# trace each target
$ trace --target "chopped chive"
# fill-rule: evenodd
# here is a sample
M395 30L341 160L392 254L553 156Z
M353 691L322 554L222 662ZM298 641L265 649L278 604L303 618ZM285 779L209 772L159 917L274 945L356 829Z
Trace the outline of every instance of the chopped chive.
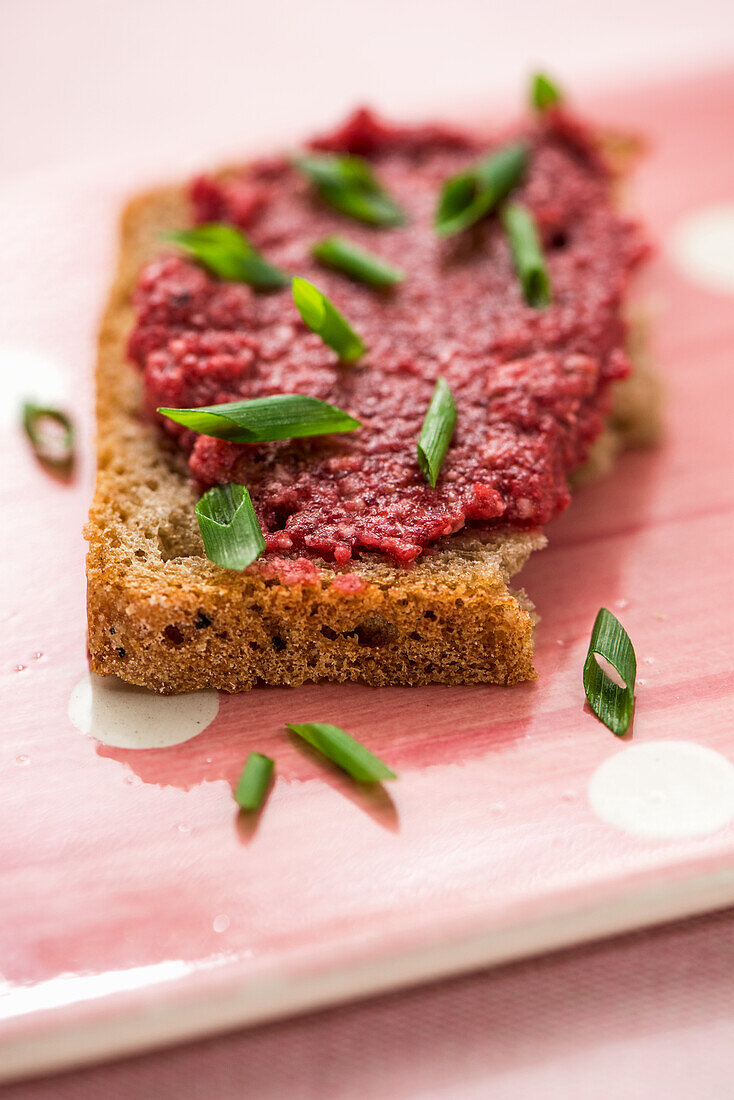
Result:
M287 724L287 728L302 738L357 781L368 783L397 778L396 774L382 761L342 729L332 725L320 723L309 723L305 724Z
M508 203L501 212L501 218L509 243L516 271L521 284L526 302L534 308L542 308L548 305L552 295L551 284L534 218L529 209L518 203Z
M163 233L163 238L175 244L218 278L230 281L242 282L262 290L278 289L288 285L291 277L268 262L249 242L240 231L229 225L217 223L209 223L190 229Z
M229 483L212 488L204 493L197 504L195 510L207 557L212 561L227 569L242 570L258 558L265 548L265 541L247 489L237 483Z
M370 163L364 158L352 155L341 155L326 153L312 153L299 156L295 161L296 166L318 186L337 186L355 189L379 190L380 186Z
M521 180L527 165L528 149L524 143L511 143L485 158L468 170L448 179L443 186L434 218L435 229L441 236L450 236L466 229L494 210L497 206Z
M404 216L393 200L386 194L336 187L324 187L319 189L321 197L338 211L358 221L383 227L390 227L402 224L405 220Z
M351 327L346 319L320 290L303 278L295 277L292 282L292 289L294 302L305 324L322 339L324 343L336 351L343 362L355 362L366 350L361 339Z
M22 420L23 428L36 456L41 463L60 472L70 470L74 461L74 427L69 417L62 411L52 407L39 405L26 400L22 407Z
M199 434L240 443L254 443L352 431L361 426L360 422L338 408L314 397L297 394L277 394L272 396L190 409L158 408L157 412Z
M471 224L470 218L468 214L477 195L477 186L473 171L469 171L455 175L446 180L442 187L434 217L434 224L437 232L445 236L452 235Z
M403 281L406 275L402 270L368 251L341 237L329 237L315 244L312 249L313 256L324 265L342 271L357 280L379 288L391 287Z
M321 199L343 214L365 223L387 227L402 224L405 219L403 212L381 185L370 163L363 158L356 156L342 156L331 154L310 154L297 157L294 163L314 184Z
M457 417L456 405L448 384L443 377L438 377L430 403L424 419L417 445L418 462L422 472L431 485L435 488L441 467L453 433Z
M558 105L562 102L562 94L557 84L546 74L539 72L534 74L531 81L530 96L531 105L539 112Z
M234 792L234 798L242 810L249 811L254 811L259 809L263 802L274 770L274 761L270 758L257 752L250 752Z
M593 627L588 651L583 670L583 681L585 693L590 706L599 719L617 736L622 736L627 730L633 713L636 670L636 660L634 648L625 629L613 614L603 607L598 613ZM596 654L605 659L618 674L624 685L616 684L598 663Z

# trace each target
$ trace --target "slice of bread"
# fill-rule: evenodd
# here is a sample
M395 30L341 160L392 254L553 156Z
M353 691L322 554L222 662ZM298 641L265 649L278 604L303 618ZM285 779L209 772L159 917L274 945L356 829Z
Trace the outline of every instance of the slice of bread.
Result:
M193 511L198 495L182 457L164 440L156 425L141 417L141 377L126 356L126 341L134 320L130 296L141 266L160 252L160 232L187 224L190 215L184 189L166 188L137 197L124 212L118 270L100 332L97 371L98 475L88 526L88 643L92 669L166 694L211 687L235 693L258 683L296 685L315 680L362 681L373 685L442 683L515 682L533 678L533 609L524 594L508 587L511 578L546 540L541 531L463 532L435 545L407 570L374 555L341 567L318 561L308 582L288 581L289 562L257 563L242 573L224 570L206 559ZM584 470L585 478L606 470L620 446L650 438L656 433L657 386L650 372L641 364L632 379L616 387L616 412Z

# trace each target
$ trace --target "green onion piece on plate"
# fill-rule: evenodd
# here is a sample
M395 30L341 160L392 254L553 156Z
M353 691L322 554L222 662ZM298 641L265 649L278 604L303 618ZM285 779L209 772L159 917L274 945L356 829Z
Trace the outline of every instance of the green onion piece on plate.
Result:
M359 782L370 783L397 778L396 774L382 761L342 729L332 725L320 723L309 723L305 724L287 724L287 728L300 737Z
M242 570L258 558L265 548L265 541L247 489L237 483L230 483L209 489L200 499L195 510L207 557L212 561L227 569Z
M585 693L590 706L599 719L617 736L622 736L627 730L633 713L636 670L636 660L634 648L625 629L611 612L603 607L597 614L583 671L583 681ZM596 658L597 654L610 664L616 672L624 686L617 683L603 670Z
M242 810L249 811L257 811L263 803L274 769L274 761L270 758L257 752L250 752L234 792L234 798Z
M188 409L158 408L157 412L199 434L239 443L255 443L352 431L361 426L360 422L338 408L314 397L297 394L278 394L267 397Z
M304 323L321 338L323 342L336 351L343 362L355 362L366 350L360 337L353 330L344 316L336 308L325 295L312 284L303 278L295 277L292 282L293 299Z
M434 218L435 229L442 236L451 236L466 229L494 210L497 206L520 182L527 166L528 156L527 145L517 142L503 147L468 170L448 179L443 186Z
M295 164L314 184L320 198L339 212L364 223L386 227L402 224L405 220L404 213L382 186L369 162L359 156L342 156L331 154L308 154L296 158Z
M550 280L534 218L528 208L518 203L509 203L502 209L501 218L509 243L514 263L526 302L534 308L543 308L549 304L552 294Z
M405 274L401 269L343 238L334 236L318 242L312 249L312 254L321 264L341 271L358 281L380 288L388 288L396 285L404 280Z
M290 276L268 262L236 228L225 224L209 223L191 229L169 232L162 235L164 239L173 243L217 277L224 280L247 283L257 289L266 290L278 289L288 285Z
M70 419L64 412L52 407L39 405L27 400L22 407L22 422L24 431L30 442L36 456L42 463L59 471L68 470L74 463L74 428Z
M531 82L530 95L531 105L539 112L558 105L562 102L562 93L557 84L546 74L540 72L533 75Z
M425 416L417 445L418 462L422 472L431 485L435 488L441 467L453 433L457 417L456 405L449 386L443 377L439 377L436 383L430 404Z

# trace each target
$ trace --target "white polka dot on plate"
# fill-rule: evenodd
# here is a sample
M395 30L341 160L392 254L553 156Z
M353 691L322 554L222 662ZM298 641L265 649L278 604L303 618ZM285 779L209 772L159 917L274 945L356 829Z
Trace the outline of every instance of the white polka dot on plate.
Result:
M641 837L653 839L694 839L715 833L734 820L734 765L723 755L711 749L686 741L660 741L623 748L598 767L589 783L589 801L596 815L609 824Z
M91 673L84 676L72 690L68 710L71 723L82 732L112 747L135 749L165 748L190 740L209 726L218 713L219 697L216 691L203 691L170 696L164 696L127 684L115 677L102 677Z
M707 288L722 292L734 293L734 204L723 204L702 209L686 216L677 223L673 230L670 242L670 253L683 274Z

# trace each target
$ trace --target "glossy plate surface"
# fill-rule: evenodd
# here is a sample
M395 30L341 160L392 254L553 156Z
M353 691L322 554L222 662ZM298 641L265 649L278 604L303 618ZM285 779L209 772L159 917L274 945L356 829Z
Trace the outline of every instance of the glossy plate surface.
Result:
M537 634L538 682L514 688L373 689L327 685L271 690L187 704L179 712L146 711L146 700L105 697L104 706L124 704L114 748L80 732L67 716L71 693L85 675L82 527L91 489L91 370L94 320L110 275L111 227L125 191L118 177L63 174L19 181L3 188L0 215L6 270L14 272L0 299L3 448L2 662L3 731L0 754L0 1072L9 1075L128 1050L396 985L734 901L733 667L734 501L732 408L734 324L732 254L720 246L734 226L734 167L730 152L734 79L707 79L604 100L588 109L610 123L647 134L650 148L631 189L631 205L648 223L660 249L642 290L654 315L654 349L669 391L667 439L657 450L625 455L612 478L579 492L570 511L550 528L550 548L533 559L522 577L543 619ZM637 648L639 680L632 741L618 742L585 709L580 674L593 619L602 603L622 618ZM291 742L282 725L309 719L342 724L401 773L399 781L375 792L362 792ZM82 442L76 480L66 486L39 471L16 425L16 396L73 401ZM238 823L230 790L252 748L277 758L277 783L257 826ZM195 721L206 727L196 738L171 747L172 727ZM135 749L141 726L154 730L159 748ZM77 715L90 705L83 685L76 695ZM125 728L125 709L140 719Z

